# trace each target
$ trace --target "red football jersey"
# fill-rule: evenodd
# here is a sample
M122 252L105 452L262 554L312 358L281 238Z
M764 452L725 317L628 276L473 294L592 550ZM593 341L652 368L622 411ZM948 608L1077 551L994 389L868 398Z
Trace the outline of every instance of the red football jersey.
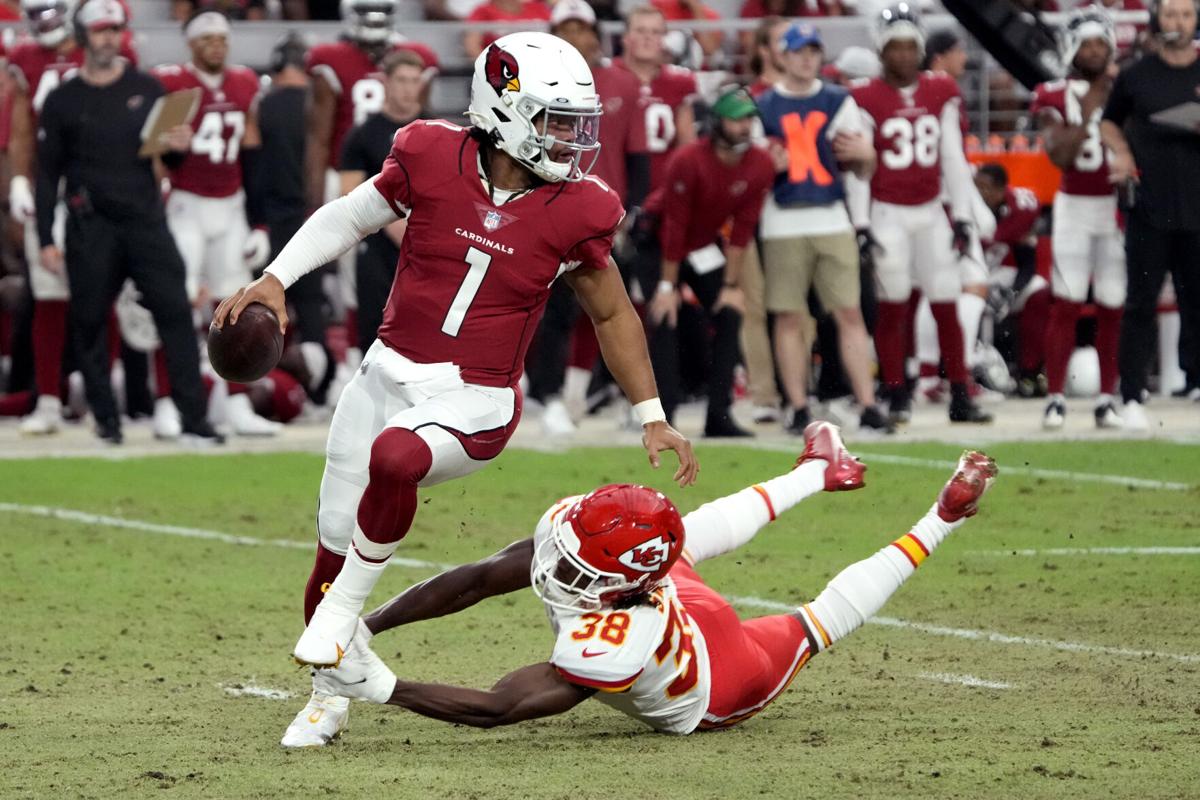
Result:
M592 172L606 182L617 194L624 204L627 199L627 176L625 158L627 154L647 153L645 118L640 107L640 82L627 70L603 64L592 69L597 93L603 105L603 115L600 126L600 151Z
M363 122L369 115L381 111L383 104L384 90L377 64L368 53L352 41L341 40L333 43L317 44L309 50L306 58L308 71L313 75L324 78L335 94L336 100L328 166L337 170L344 139L350 128ZM392 46L392 51L406 50L414 53L423 60L427 68L438 68L437 56L426 45L406 40L399 40Z
M255 72L245 67L231 65L226 67L219 86L213 88L191 63L181 65L165 65L155 68L153 73L168 92L197 88L202 91L197 113L192 123L194 132L190 151L179 166L170 172L170 180L173 188L207 197L229 197L242 187L242 174L239 155L247 118L259 91L259 81Z
M941 160L942 114L947 104L960 100L958 85L945 73L922 72L914 86L898 90L879 78L856 83L852 89L853 97L866 116L873 133L878 162L870 184L872 199L899 205L920 205L936 199L941 191ZM955 125L962 124L956 116Z
M397 269L378 335L388 346L419 363L454 362L467 382L499 387L514 386L521 374L528 345L541 317L554 279L568 268L602 269L607 266L614 235L624 214L617 195L594 175L573 183L544 184L499 206L493 204L477 172L478 141L464 128L440 121L415 121L399 131L375 185L394 210L408 219Z
M676 145L676 130L675 117L676 109L686 102L690 102L697 92L696 80L693 71L674 65L665 65L649 83L644 83L619 59L613 59L613 65L629 72L639 81L640 93L640 106L643 112L647 149L651 156L651 189L661 186L664 178L668 158Z
M1040 202L1032 190L1022 187L1010 187L1006 189L1004 205L996 218L996 229L991 239L982 243L989 256L989 261L997 263L1011 263L1011 248L1016 245L1034 243L1034 230L1040 215Z
M84 50L77 46L63 55L53 48L47 48L28 38L23 38L14 43L8 54L9 70L17 86L30 98L35 122L47 95L61 83L74 75L83 62ZM120 55L136 66L137 57L127 36L123 41Z
M1111 195L1115 189L1108 179L1107 149L1103 145L1100 137L1099 124L1104 109L1099 108L1087 123L1088 135L1081 145L1071 169L1063 170L1059 188L1064 193L1076 195L1101 196ZM1035 117L1045 112L1059 121L1071 125L1083 125L1079 100L1087 88L1087 82L1080 80L1059 80L1037 85L1035 89L1030 110ZM1069 82L1073 91L1067 92Z

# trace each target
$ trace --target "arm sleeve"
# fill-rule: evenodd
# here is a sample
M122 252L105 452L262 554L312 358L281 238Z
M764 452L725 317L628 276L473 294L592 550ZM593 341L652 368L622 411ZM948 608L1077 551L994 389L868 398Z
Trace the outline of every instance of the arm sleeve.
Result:
M754 236L762 212L767 190L772 186L774 175L774 165L767 160L759 170L756 166L756 178L752 180L750 189L745 192L738 208L734 211L732 228L728 243L733 247L746 247Z
M970 220L974 217L971 212L971 193L973 189L970 168L966 160L961 132L960 101L957 97L944 104L941 115L941 130L940 153L944 184L948 195L953 220Z
M1123 126L1133 110L1133 98L1128 85L1127 70L1122 69L1115 80L1101 119L1110 121L1119 127Z
M37 177L35 198L37 227L40 246L45 247L55 243L52 232L55 206L58 198L58 186L65 167L65 141L58 100L62 95L56 91L47 97L39 119L37 137Z
M688 169L685 160L677 156L670 160L663 183L665 190L661 215L660 234L663 258L672 261L681 261L688 255L687 244L687 233L692 203L694 199L692 170Z
M845 184L847 208L853 225L856 230L868 228L870 224L870 184L868 180L864 180L851 171L847 171L842 174Z
M831 140L841 131L848 134L859 133L868 133L863 121L863 113L852 96L847 96L832 119L826 130L826 137Z
M356 188L351 193L321 207L305 223L266 270L280 280L286 289L302 276L337 258L366 236L401 217L370 180Z

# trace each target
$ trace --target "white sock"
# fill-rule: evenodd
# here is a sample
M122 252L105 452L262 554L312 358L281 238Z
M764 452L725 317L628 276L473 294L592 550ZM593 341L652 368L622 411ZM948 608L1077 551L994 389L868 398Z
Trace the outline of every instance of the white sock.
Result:
M587 391L591 381L592 371L574 366L568 366L565 371L562 393L562 399L569 407L587 404Z
M790 472L703 505L683 518L685 533L685 554L693 564L733 551L752 539L762 527L806 498L824 490L824 473L828 465L826 461L817 459L805 462Z
M964 338L964 355L968 367L974 366L975 360L976 345L983 315L986 308L986 300L982 297L964 291L957 299L956 308Z
M310 376L310 385L306 388L315 389L319 386L324 378L328 365L328 356L321 344L316 342L302 342L299 347L302 360Z
M1065 396L1061 393L1052 393L1047 398L1052 402L1065 403Z
M339 613L359 616L367 598L373 589L399 543L378 544L370 541L356 524L351 546L348 551L342 568L320 603Z
M937 365L940 361L940 348L937 336L937 328L928 299L922 296L917 309L915 323L916 337L916 358L920 363Z
M1096 403L1096 407L1101 407L1114 402L1113 394L1101 393L1098 397Z
M855 630L875 614L946 536L963 522L946 523L938 514L936 505L906 534L868 558L848 566L833 579L815 600L801 609L801 613L811 631L818 640L818 649L823 650Z

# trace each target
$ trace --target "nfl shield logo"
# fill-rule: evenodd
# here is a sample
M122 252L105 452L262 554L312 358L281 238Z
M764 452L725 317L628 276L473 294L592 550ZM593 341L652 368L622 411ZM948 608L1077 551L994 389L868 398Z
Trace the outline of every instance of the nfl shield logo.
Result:
M502 219L501 214L496 211L488 211L483 220L483 224L486 230L490 231L494 231L501 225Z

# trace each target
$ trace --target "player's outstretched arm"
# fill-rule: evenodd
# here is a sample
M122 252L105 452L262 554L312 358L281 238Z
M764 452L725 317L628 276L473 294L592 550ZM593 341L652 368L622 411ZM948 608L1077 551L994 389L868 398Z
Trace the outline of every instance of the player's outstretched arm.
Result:
M490 689L485 691L445 685L419 683L397 680L388 704L402 707L419 714L452 723L488 728L564 713L590 697L596 690L567 682L550 663L540 663L521 668L505 676Z
M585 269L566 273L566 278L592 321L605 363L630 402L634 404L656 399L658 393L646 344L644 328L626 292L618 269L610 257L608 269L599 270ZM681 486L694 484L700 467L689 441L664 420L643 424L643 442L652 466L659 467L659 451L675 450L680 462L673 479Z
M457 613L487 598L530 587L530 567L533 557L533 538L528 538L512 544L488 558L448 570L411 587L363 618L368 628L374 634L410 623Z

